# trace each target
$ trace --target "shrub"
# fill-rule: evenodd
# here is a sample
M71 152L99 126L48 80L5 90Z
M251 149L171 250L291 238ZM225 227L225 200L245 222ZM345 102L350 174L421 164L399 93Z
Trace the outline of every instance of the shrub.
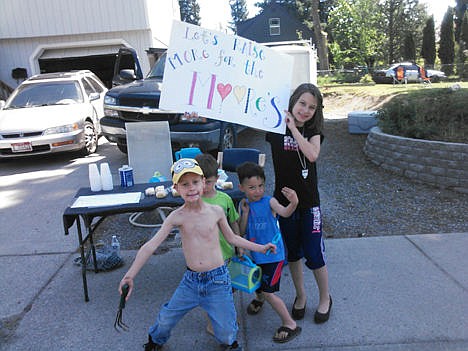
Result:
M437 89L427 89L415 91L411 91L406 94L401 94L396 96L384 105L379 111L378 118L379 120L378 125L384 133L396 135L411 138L452 142L468 143L468 113L466 110L466 101L468 101L468 91L465 89L453 90L449 88L439 88Z

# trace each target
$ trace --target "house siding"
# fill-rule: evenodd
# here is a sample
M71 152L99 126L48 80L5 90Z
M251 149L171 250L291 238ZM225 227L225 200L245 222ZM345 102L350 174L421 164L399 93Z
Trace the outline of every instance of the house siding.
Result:
M277 42L284 41L292 41L300 39L308 40L314 37L313 32L300 22L295 16L291 15L285 7L279 4L271 4L258 15L252 18L242 22L237 25L237 34L248 39L261 43ZM280 35L270 35L269 20L272 18L280 18ZM302 32L302 39L298 36L297 32Z
M86 56L88 52L99 49L108 55L110 49L127 46L133 47L137 51L144 74L149 71L149 62L144 51L152 47L158 48L168 46L172 19L180 20L178 0L79 0L16 0L14 1L0 1L0 12L2 16L0 23L0 80L14 88L20 83L11 77L11 70L18 67L26 68L29 76L39 73L39 58L49 50L59 54L60 49L66 50L72 48L73 53L80 52L77 56Z

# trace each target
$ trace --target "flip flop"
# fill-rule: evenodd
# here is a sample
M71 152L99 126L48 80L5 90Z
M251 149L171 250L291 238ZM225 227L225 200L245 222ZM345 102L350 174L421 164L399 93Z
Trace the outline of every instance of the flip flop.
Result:
M250 303L247 308L247 313L250 315L255 315L259 313L264 303L264 301L260 301L255 299L253 299Z
M285 343L290 341L300 334L301 332L301 327L297 326L294 330L284 326L281 326L281 327L277 329L275 336L273 337L273 341L277 343ZM282 337L276 336L283 332L287 333L286 334L286 337L280 338Z

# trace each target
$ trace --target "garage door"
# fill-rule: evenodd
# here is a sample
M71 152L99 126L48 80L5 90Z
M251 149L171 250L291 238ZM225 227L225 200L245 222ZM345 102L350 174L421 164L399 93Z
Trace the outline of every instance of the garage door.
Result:
M75 70L81 70L85 69L90 70L98 76L108 88L112 88L112 79L116 55L121 46L117 45L113 46L86 47L47 49L39 59L40 73L46 73Z

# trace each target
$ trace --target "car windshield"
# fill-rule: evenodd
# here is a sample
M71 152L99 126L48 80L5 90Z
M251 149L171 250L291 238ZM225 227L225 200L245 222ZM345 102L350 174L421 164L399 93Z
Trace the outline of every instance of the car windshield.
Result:
M67 81L65 82L49 82L43 83L25 84L19 87L16 94L6 107L7 108L24 108L40 106L44 106L62 104L74 104L79 102L83 102L83 97L79 88L78 82L74 81Z
M149 73L147 77L148 78L163 78L164 70L166 59L166 53L164 53L156 62Z

